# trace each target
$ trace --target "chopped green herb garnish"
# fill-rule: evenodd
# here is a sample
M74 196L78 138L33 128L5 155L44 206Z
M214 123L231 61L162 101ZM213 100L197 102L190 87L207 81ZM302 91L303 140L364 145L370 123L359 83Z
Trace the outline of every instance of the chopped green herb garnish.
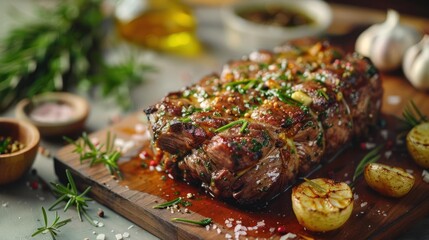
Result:
M217 133L224 131L232 127L237 125L241 125L240 132L241 133L245 132L246 129L248 125L249 124L247 120L241 119L234 121L227 124L215 130L214 132Z
M182 202L182 197L179 197L175 199L158 205L153 206L154 209L162 209L176 205Z
M210 218L206 218L199 221L189 220L190 219L177 218L173 218L170 220L177 222L182 222L189 223L197 225L203 226L203 227L208 225L212 223L212 219Z
M321 89L318 89L317 92L319 96L323 97L327 100L329 100L329 97L326 92Z

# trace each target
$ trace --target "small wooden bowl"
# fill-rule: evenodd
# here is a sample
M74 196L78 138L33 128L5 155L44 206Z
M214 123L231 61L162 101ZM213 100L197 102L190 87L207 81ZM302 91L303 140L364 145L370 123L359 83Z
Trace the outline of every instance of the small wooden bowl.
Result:
M17 104L15 112L17 118L30 122L38 128L42 136L50 137L57 136L62 136L77 133L82 130L89 114L89 105L86 99L73 94L62 92L53 92L51 93L46 93L35 96L31 99L23 99ZM45 122L36 120L30 117L30 112L38 105L50 102L54 102L68 105L72 109L73 113L69 119L63 121L51 122Z
M0 154L0 185L3 184L10 183L17 180L29 170L35 160L40 140L40 135L38 129L30 123L21 120L9 118L0 118L0 132L2 136L9 137L24 144L24 148L16 152L8 154Z

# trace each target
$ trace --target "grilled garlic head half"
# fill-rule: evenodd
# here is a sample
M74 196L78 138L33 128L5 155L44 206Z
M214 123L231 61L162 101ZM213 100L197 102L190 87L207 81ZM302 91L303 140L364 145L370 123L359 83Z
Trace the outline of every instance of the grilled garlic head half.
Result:
M383 195L393 197L401 197L405 195L410 191L413 186L415 181L414 177L403 169L398 167L392 167L384 164L376 163L370 163L365 166L364 175L366 181L369 186L375 190Z
M342 226L349 218L353 209L353 193L349 186L343 182L334 182L333 180L324 178L316 178L318 179L308 180L293 188L292 193L292 207L299 223L307 229L311 231L320 232L324 232L334 230Z
M414 160L417 164L424 168L429 168L429 122L427 123L423 123L416 126L408 133L406 140L408 150L410 154Z

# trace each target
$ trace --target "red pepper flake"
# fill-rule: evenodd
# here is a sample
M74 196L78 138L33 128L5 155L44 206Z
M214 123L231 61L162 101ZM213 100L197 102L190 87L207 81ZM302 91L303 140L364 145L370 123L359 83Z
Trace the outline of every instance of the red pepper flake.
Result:
M281 227L280 225L277 229L277 232L282 235L286 234L287 233L287 229L286 228L283 224Z
M39 182L36 180L35 180L31 182L30 185L31 189L35 190L39 189Z
M363 142L360 144L360 148L363 150L368 150L372 149L376 147L376 144L375 143Z
M158 165L158 162L154 160L151 160L149 163L149 165L154 167Z
M386 149L392 149L392 148L394 144L392 140L388 140L386 143Z

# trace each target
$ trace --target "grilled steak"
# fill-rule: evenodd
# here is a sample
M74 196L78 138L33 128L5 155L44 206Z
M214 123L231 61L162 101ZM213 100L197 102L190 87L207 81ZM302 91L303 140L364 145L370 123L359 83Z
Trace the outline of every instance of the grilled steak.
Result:
M369 126L375 124L381 105L382 89L379 75L369 60L355 53L347 54L325 42L310 40L290 41L272 51L256 51L239 60L232 61L226 64L219 75L213 74L205 77L199 82L180 91L168 94L161 102L145 110L153 129L154 145L163 156L162 163L165 169L177 178L193 183L200 184L213 196L232 200L242 204L251 204L270 199L292 184L298 175L304 174L328 155L334 153L352 138L365 135Z

